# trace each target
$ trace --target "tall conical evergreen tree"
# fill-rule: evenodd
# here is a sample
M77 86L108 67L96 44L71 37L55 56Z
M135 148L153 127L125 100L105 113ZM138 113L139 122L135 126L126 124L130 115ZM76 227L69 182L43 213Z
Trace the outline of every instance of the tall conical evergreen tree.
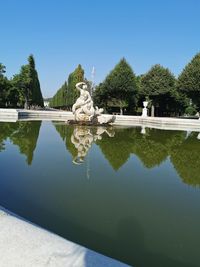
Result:
M30 55L28 59L29 64L24 65L22 66L19 74L15 75L11 81L12 85L12 87L16 92L18 96L18 102L20 106L24 106L26 108L30 107L30 105L37 105L41 107L43 107L44 106L43 99L40 87L40 85L37 72L35 68L35 64L34 59L32 55Z
M65 107L66 105L66 101L67 87L67 83L65 82L59 90L58 88L58 90L51 100L50 102L50 106L53 107L57 107L57 108L61 107Z
M30 82L31 100L30 104L35 105L37 105L43 107L44 105L43 99L41 91L40 84L38 77L38 74L35 68L35 63L33 55L30 55L28 59L30 72L31 81Z
M68 85L66 81L65 82L62 86L56 93L53 97L50 103L50 106L53 107L64 107L71 108L75 101L78 96L78 92L75 87L76 83L83 81L84 81L84 71L80 64L79 64L77 68L69 75L68 80Z
M81 65L79 64L77 68L69 75L68 80L67 100L66 104L68 105L66 106L72 106L75 102L75 101L78 96L78 92L75 87L76 83L80 82L84 80L84 71Z
M131 67L124 58L120 60L120 61L110 73L106 78L102 84L96 89L95 94L95 100L97 100L97 98L100 103L104 102L104 107L109 107L109 106L113 107L115 106L120 108L120 112L122 113L122 109L125 107L134 107L136 103L138 91L136 77Z

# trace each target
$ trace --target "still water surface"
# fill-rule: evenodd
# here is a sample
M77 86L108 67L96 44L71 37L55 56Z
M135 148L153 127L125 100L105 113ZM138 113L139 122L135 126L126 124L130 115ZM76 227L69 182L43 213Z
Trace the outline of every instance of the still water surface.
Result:
M200 266L200 141L197 133L193 132L156 130L147 128L141 132L141 128L93 128L68 126L58 122L36 122L0 123L0 205L33 222L62 236L77 243L137 267L195 267Z

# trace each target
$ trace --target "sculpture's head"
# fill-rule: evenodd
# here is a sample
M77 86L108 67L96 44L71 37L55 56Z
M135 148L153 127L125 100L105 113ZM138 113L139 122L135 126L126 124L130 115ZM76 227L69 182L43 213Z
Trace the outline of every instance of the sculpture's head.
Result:
M83 84L82 89L86 90L87 89L87 85L85 84Z

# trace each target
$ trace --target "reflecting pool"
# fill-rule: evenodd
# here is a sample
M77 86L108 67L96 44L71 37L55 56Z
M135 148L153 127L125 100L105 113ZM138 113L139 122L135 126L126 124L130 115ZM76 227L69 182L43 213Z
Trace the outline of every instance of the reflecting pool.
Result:
M59 122L35 122L0 123L0 205L21 216L35 223L72 241L136 267L198 267L200 262L200 148L199 132L168 131L145 128L81 127L69 126Z

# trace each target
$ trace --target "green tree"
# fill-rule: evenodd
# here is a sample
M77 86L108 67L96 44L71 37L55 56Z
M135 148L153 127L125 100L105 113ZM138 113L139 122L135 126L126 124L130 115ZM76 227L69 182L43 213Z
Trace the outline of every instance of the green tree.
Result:
M66 107L69 109L71 109L72 105L74 104L76 99L78 96L78 92L75 87L76 83L83 81L84 81L84 71L80 64L79 64L77 68L69 75L68 80L68 84L65 80L65 82L62 86L56 93L53 97L50 103L50 106L53 107Z
M98 86L95 91L95 103L99 104L103 104L104 108L115 107L120 108L120 112L122 115L124 107L129 108L135 106L137 101L138 88L137 87L137 80L135 75L132 69L123 57L115 67L106 78L103 83Z
M58 90L51 100L50 103L50 107L61 108L61 107L65 107L66 106L66 102L67 86L67 82L65 82L59 90L58 88Z
M107 94L105 94L104 89L103 83L101 83L97 86L96 86L93 96L95 105L98 105L96 106L107 108L106 99L107 101Z
M10 97L14 103L16 102L16 98L13 96L17 96L17 101L19 106L24 106L24 108L29 108L31 105L43 107L44 106L43 99L40 87L40 85L37 72L35 68L35 64L34 59L32 55L30 55L28 59L29 63L30 64L24 65L22 66L19 74L14 75L13 79L11 80L11 84L12 86L10 92Z
M68 87L66 99L66 104L68 107L72 107L72 106L75 102L75 101L78 96L78 92L75 87L76 83L83 81L84 81L84 71L81 65L79 64L77 68L69 75L68 80Z
M200 107L200 52L193 57L193 58L185 67L182 72L178 78L178 82L177 84L178 90L189 98L193 100L191 101L198 106L199 109Z
M29 108L31 100L32 95L31 88L31 82L30 69L28 65L24 65L23 67L22 65L19 75L14 76L15 81L15 85L19 93L19 97L21 101L21 104L23 104L25 109Z
M9 82L5 75L6 69L4 65L0 63L0 107L4 107L7 106L8 97L9 87Z
M157 114L160 115L164 115L164 112L167 116L172 111L178 112L177 111L174 107L176 107L175 103L178 102L178 96L176 90L176 81L175 76L168 70L170 69L165 68L158 64L156 64L144 75L142 76L141 81L141 94L145 97L149 98L152 101L152 105L157 107Z
M1 63L0 64L0 77L2 77L6 71L5 69L6 69L4 65Z
M20 92L22 93L22 90L20 90L19 77L19 75L14 75L12 79L10 79L9 84L8 100L8 104L9 106L14 108L19 107L23 107L24 97Z
M38 75L37 71L35 67L35 61L33 55L30 55L28 59L29 64L28 65L30 74L29 72L30 78L30 83L31 99L30 104L33 105L37 105L41 107L45 106L44 105L43 99L41 91L40 84L38 77Z

